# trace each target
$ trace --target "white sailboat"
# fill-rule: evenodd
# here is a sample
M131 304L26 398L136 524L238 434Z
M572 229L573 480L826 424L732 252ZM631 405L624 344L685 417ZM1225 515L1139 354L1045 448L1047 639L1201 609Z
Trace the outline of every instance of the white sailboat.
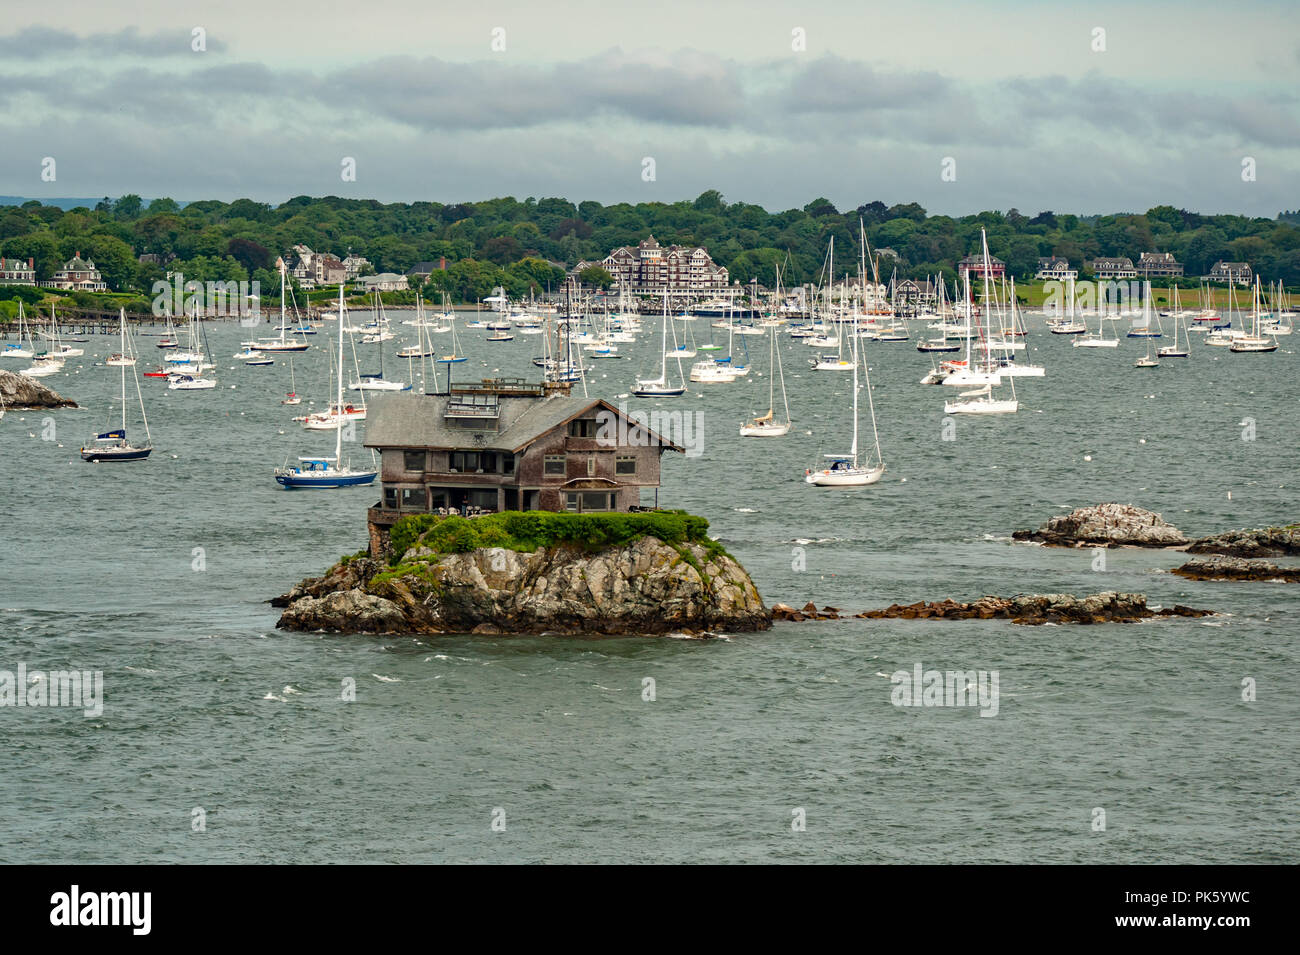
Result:
M197 303L191 317L191 351L187 356L186 362L174 366L174 370L168 376L169 390L210 390L216 387L216 377L204 377L203 370L214 368L206 359L206 351L201 342ZM169 359L175 361L174 357Z
M1045 377L1045 367L1027 362L1016 362L1012 356L1000 358L997 367L997 372L1002 377ZM1008 307L1011 317L1010 329L1004 329L1004 334L1008 333L1023 337L1025 333L1022 319L1019 314L1017 303L1014 278L1012 277L1008 293ZM1024 342L1008 342L1004 340L1003 345L1005 350L1024 349Z
M297 405L301 403L301 399L296 392L296 381L294 371L293 360L292 355L289 360L290 365L291 385L291 390L281 402L284 405Z
M1230 345L1230 351L1242 353L1260 353L1277 351L1278 345L1276 339L1263 333L1261 326L1261 293L1259 277L1256 273L1252 303L1252 329L1250 334L1237 337Z
M677 397L685 393L687 389L682 371L680 358L677 359L680 385L674 385L669 382L667 376L667 363L669 352L667 348L667 330L670 323L668 311L668 293L663 292L663 310L661 326L661 373L658 378L638 379L630 392L637 397Z
M1088 327L1076 317L1075 279L1071 275L1068 279L1068 310L1066 316L1048 321L1047 326L1049 331L1054 334L1069 335L1078 335L1086 333Z
M1108 339L1104 337L1104 331L1106 318L1099 302L1097 310L1099 326L1098 333L1086 332L1082 335L1074 339L1071 343L1073 347L1102 348L1115 348L1119 345L1118 338Z
M135 366L136 358L125 331L125 316L123 307L120 311L120 319L122 324L121 347L120 351L112 354L105 362L106 366L119 367Z
M827 465L817 469L806 469L804 481L808 484L821 487L845 487L870 485L879 481L886 469L881 452L868 373L867 387L875 450L875 465L869 462L865 465L859 464L858 379L857 342L856 335L853 340L852 399L853 427L851 448L848 454L825 454Z
M1188 336L1185 324L1187 312L1182 309L1179 300L1179 292L1177 286L1173 286L1171 290L1171 307L1170 316L1174 326L1173 344L1157 348L1157 357L1184 358L1189 357L1188 344ZM1183 329L1183 345L1179 345L1179 331L1181 325Z
M3 349L0 353L0 357L22 359L30 359L35 358L37 353L32 342L30 326L26 323L23 302L20 298L18 304L18 318L17 341L13 343L5 343ZM23 348L23 340L25 336L27 340L27 346Z
M981 374L993 376L993 380L985 382L979 387L959 394L957 400L945 401L944 414L992 415L1018 412L1018 401L1015 396L1014 375L1007 380L1011 390L1011 399L995 399L992 394L993 385L1000 383L1002 374L995 368L990 347L991 323L994 306L991 276L991 263L985 230L981 229L982 238L983 290L982 316L985 320L982 335L985 354L982 366L967 367L977 377ZM951 383L953 378L960 378L959 373L945 380L945 384Z
M63 343L61 334L57 324L57 320L53 304L51 304L51 331L48 335L44 335L52 344L51 356L57 359L62 359L84 356L84 350L72 347Z
M281 289L279 339L264 339L242 343L255 349L266 352L295 352L306 351L311 345L305 341L295 341L286 339L285 334L287 329L295 326L289 326L286 321L286 275L287 267L284 262L280 259Z
M745 437L774 437L786 435L792 427L780 353L776 346L776 336L775 331L770 337L769 392L769 408L765 415L756 417L740 427L739 434ZM781 383L785 421L776 421L774 415L774 393L775 383L778 376Z

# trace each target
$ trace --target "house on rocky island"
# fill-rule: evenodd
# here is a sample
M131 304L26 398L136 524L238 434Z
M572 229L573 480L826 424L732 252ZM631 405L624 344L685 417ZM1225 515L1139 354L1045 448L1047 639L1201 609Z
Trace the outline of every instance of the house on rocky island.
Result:
M655 492L651 503L657 503L662 453L685 449L633 417L603 400L572 397L551 387L515 379L485 379L479 384L451 385L449 395L389 394L372 397L368 410L365 445L380 452L381 499L368 513L372 554L386 550L388 531L400 517L415 513L454 511L550 510L579 513L625 511L641 505L643 492Z

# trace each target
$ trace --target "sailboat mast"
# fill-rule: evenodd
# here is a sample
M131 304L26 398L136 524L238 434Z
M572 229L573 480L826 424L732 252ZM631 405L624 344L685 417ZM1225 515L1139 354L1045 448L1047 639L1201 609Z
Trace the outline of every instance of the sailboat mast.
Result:
M857 458L858 452L858 371L857 340L856 335L852 342L851 356L853 361L853 435L850 453L852 458L852 465L855 469L858 464Z
M121 400L122 430L125 435L126 424L125 401L125 368L126 352L125 319L124 307L120 309L121 349Z
M661 349L662 358L661 363L661 380L666 387L667 382L666 371L666 360L667 356L666 347L666 334L669 320L668 311L668 293L666 289L663 294Z
M339 372L337 382L337 411L338 417L336 433L336 445L335 464L336 468L341 466L341 440L344 420L343 416L344 412L342 379L343 355L343 337L342 324L340 319L339 336ZM343 305L343 287L341 283L339 295L339 307L341 316Z
M286 316L285 305L285 276L286 266L282 258L280 264L281 280L280 323L280 340L283 345L285 339L284 332ZM340 311L340 329L342 326L342 316Z

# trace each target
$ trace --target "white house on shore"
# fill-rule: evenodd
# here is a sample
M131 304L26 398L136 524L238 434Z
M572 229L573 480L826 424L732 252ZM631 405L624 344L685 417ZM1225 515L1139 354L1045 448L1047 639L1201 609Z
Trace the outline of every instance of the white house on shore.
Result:
M373 275L363 276L356 279L355 287L362 292L378 291L382 292L391 291L406 291L409 287L408 276L389 272Z
M1095 279L1102 280L1131 279L1136 278L1137 272L1130 257L1100 257L1092 260L1091 266Z
M1070 268L1068 259L1057 256L1039 257L1035 278L1039 280L1048 280L1067 281L1071 279L1077 279L1077 270Z
M1228 283L1234 283L1240 286L1250 286L1254 279L1252 270L1249 264L1244 262L1231 262L1219 260L1215 263L1208 274L1202 277L1205 281Z
M31 257L24 261L20 259L0 257L0 285L20 285L35 286L35 279L34 261Z
M92 260L82 259L78 250L73 259L64 263L61 269L56 272L51 280L39 283L44 287L68 291L83 291L98 292L107 291L107 286Z

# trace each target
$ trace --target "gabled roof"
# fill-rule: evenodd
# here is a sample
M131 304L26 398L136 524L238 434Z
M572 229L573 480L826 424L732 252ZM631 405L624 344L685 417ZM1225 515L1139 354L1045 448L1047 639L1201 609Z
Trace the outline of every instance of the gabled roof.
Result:
M469 429L448 427L444 416L448 401L446 396L394 394L377 395L368 401L365 447L456 449L478 448L518 453L544 435L596 409L605 410L628 421L628 431L644 427L604 400L554 395L544 398L499 397L499 431L474 431ZM653 444L658 444L668 450L684 451L683 448L645 426ZM473 436L482 434L482 444Z

